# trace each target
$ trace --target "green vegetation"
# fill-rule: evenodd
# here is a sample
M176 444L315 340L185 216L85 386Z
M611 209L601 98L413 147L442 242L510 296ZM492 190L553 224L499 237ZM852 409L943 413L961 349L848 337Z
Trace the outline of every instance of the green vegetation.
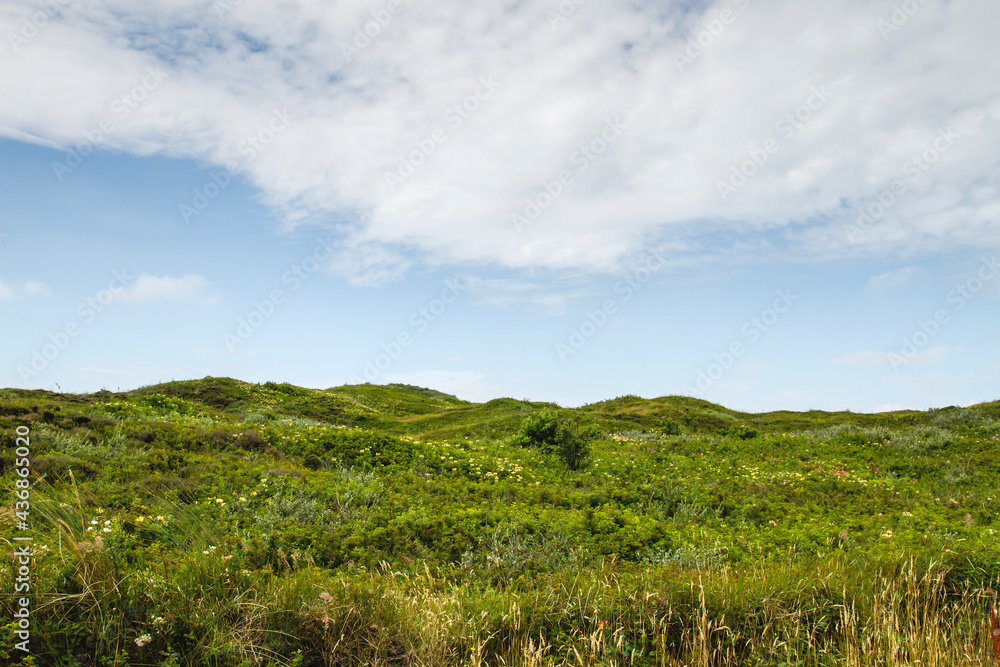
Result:
M574 428L550 409L545 409L540 412L525 418L511 443L517 446L534 448L545 454L555 454L564 461L570 470L579 470L584 466L589 455L589 443L600 435L596 429L590 429L584 434L579 433L579 427Z
M76 395L0 390L0 479L12 500L0 509L0 534L14 537L15 427L31 429L32 649L34 665L930 665L989 665L988 587L1000 584L1000 401L966 408L870 414L808 412L740 413L697 399L623 397L575 409L503 398L478 405L418 387L365 385L324 390L210 378L115 393ZM15 664L12 584L0 591L0 660ZM14 582L17 563L0 560L0 580Z

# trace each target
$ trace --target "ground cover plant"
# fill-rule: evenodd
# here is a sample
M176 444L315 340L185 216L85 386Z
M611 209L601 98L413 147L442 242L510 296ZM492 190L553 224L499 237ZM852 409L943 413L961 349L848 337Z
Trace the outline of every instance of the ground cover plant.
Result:
M16 390L0 391L0 474L5 489L15 489L15 428L27 425L31 433L33 628L30 659L13 649L16 561L2 559L0 659L10 664L63 665L994 665L989 623L992 594L1000 582L1000 403L873 415L825 412L744 414L689 397L623 397L575 409L505 398L475 405L435 391L401 385L344 387L323 391L271 383L256 385L220 377L124 392L75 395ZM17 521L12 500L0 513L0 530L9 543Z

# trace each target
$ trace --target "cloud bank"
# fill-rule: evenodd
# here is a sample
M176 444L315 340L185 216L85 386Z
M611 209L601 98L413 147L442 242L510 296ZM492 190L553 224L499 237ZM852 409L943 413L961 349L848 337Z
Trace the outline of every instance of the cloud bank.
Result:
M804 261L870 253L909 254L997 242L1000 182L1000 54L994 45L1000 6L992 0L894 3L848 0L827 3L775 2L630 3L605 0L473 4L400 0L365 2L181 0L28 3L3 0L0 11L0 136L63 148L51 177L68 180L95 148L195 159L213 174L243 177L260 190L287 230L315 224L339 231L343 253L330 267L365 285L401 278L413 265L481 264L504 268L611 272L648 243L672 243L678 254L786 252ZM213 191L178 192L178 222Z

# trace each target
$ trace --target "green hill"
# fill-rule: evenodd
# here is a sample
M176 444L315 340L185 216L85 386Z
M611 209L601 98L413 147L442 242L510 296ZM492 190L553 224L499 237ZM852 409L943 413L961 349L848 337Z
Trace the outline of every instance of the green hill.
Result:
M807 412L740 413L696 398L625 396L573 409L505 398L479 404L408 385L357 385L320 390L211 377L122 391L80 395L10 389L0 391L0 482L31 497L0 513L4 538L30 535L34 539L32 649L42 665L471 664L839 664L853 655L874 655L872 664L982 664L987 646L982 624L987 586L1000 584L1000 450L1000 403L878 414ZM557 452L516 437L527 418L546 413L587 449L582 465L571 468ZM0 658L13 662L16 625L8 625ZM20 600L7 587L0 601L11 619ZM17 562L4 559L4 582L17 579ZM969 660L949 663L958 645Z

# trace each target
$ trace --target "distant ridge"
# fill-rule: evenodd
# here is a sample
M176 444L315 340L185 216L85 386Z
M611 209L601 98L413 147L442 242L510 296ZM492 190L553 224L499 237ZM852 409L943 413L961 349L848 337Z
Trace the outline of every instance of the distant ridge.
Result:
M763 432L779 432L850 423L861 427L882 426L897 427L927 424L936 414L960 409L954 406L926 411L904 410L877 414L816 411L799 412L782 410L762 413L743 413L694 397L672 396L646 399L631 394L574 408L562 408L553 403L501 398L482 403L469 402L436 390L404 384L374 385L348 385L320 390L273 382L258 384L222 377L207 377L197 380L171 381L123 392L102 391L89 394L71 394L37 390L4 389L9 396L55 400L71 404L149 399L157 396L178 399L207 412L251 415L264 422L285 417L363 428L379 428L390 432L439 437L463 436L502 437L511 434L527 414L546 408L573 415L581 422L609 432L657 429L668 421L694 432L722 433L736 424L747 424ZM1000 400L974 406L1000 418Z

